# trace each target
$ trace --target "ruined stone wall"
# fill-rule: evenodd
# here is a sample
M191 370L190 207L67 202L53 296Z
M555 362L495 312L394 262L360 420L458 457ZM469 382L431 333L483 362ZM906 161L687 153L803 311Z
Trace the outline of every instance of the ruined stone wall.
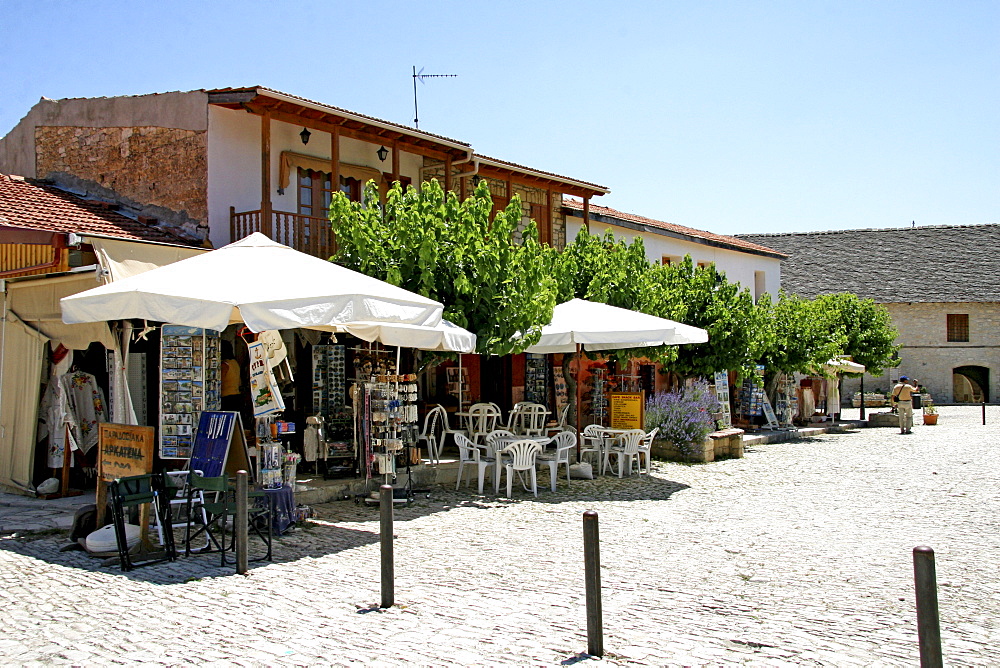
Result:
M40 178L48 178L65 186L87 190L90 195L112 199L172 225L194 233L198 224L207 224L207 135L205 131L159 127L124 127L36 126L35 131L36 172Z

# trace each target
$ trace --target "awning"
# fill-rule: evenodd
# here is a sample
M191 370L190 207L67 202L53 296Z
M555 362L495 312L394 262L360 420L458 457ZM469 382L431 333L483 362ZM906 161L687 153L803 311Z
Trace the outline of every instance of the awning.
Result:
M111 282L139 274L184 259L206 252L210 249L163 244L147 243L124 240L85 236L85 240L93 246L96 256L105 276L105 282Z
M321 172L332 173L332 160L288 151L283 151L280 155L278 188L284 189L289 186L292 174L299 168ZM369 167L342 162L339 166L340 176L354 178L360 182L365 183L370 180L380 183L382 179L382 174L379 170Z

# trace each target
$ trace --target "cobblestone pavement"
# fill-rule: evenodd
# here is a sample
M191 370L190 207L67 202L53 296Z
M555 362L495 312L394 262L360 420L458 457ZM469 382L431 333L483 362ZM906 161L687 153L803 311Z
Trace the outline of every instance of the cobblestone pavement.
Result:
M324 504L310 527L277 540L276 561L238 577L205 554L124 574L78 552L58 552L66 537L0 539L0 663L14 665L568 665L586 660L581 513L592 508L600 513L606 665L910 666L918 664L911 549L924 543L935 548L946 665L1000 665L1000 588L997 583L1000 438L1000 407L989 407L989 427L981 427L979 408L942 407L940 424L903 436L894 429L870 429L751 448L746 458L703 465L658 464L651 478L561 482L557 494L541 491L537 501L520 491L512 501L441 489L396 512L396 607L379 612L378 510L343 502Z

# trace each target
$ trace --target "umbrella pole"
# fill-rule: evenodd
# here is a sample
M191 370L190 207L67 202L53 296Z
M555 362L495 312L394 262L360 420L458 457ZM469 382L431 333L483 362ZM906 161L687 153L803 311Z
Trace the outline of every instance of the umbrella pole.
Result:
M576 374L577 378L576 387L576 407L577 429L577 461L580 461L582 447L583 429L583 423L581 405L581 397L582 367L581 344L576 343L576 353L577 367Z
M459 401L458 412L463 412L463 385L462 362L462 355L461 351L458 355L458 395Z

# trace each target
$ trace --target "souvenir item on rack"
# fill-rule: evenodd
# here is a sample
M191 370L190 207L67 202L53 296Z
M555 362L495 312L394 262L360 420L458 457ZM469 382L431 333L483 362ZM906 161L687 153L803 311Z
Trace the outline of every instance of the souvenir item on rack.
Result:
M549 405L549 367L547 355L527 353L526 358L525 385L525 401L545 405Z
M285 406L281 395L277 388L271 371L266 349L261 341L248 344L250 363L250 393L254 417L260 417L284 410Z
M202 410L219 410L221 406L221 365L219 332L177 325L163 325L161 332L160 411L159 447L160 457L169 459L190 457L194 437Z

